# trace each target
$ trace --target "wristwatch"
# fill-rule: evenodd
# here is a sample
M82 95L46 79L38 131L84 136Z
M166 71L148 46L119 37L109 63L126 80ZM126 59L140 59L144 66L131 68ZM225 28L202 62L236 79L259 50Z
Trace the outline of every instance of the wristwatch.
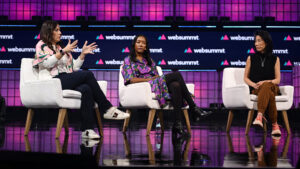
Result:
M59 51L63 56L65 53L61 48Z

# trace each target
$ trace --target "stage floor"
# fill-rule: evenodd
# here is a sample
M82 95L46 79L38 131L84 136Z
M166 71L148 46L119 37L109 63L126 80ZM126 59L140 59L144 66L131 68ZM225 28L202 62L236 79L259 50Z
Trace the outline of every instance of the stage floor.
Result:
M200 167L252 167L256 168L261 166L268 167L291 168L296 167L298 161L300 149L300 129L299 110L293 110L288 112L292 134L288 135L283 125L282 129L282 137L272 138L269 123L267 135L263 131L252 126L248 136L244 135L247 115L247 111L238 111L235 115L230 133L225 133L228 111L224 110L215 110L214 114L198 122L194 122L191 118L192 135L190 138L178 139L172 139L172 131L171 133L172 120L168 119L171 113L167 112L164 118L166 127L164 134L159 130L154 121L150 136L146 137L146 121L149 115L144 111L140 112L138 111L132 114L133 118L130 122L128 131L125 133L122 132L123 121L102 120L103 124L104 137L99 141L89 141L81 140L81 135L80 126L72 116L80 116L75 113L69 112L70 122L69 135L66 136L63 128L60 138L56 141L55 136L57 113L53 110L36 113L28 137L23 137L26 114L26 109L7 108L7 120L0 128L0 150L14 152L28 152L70 154L80 157L94 159L100 167L109 166L146 167L150 166L157 167L189 166ZM281 113L278 114L279 124L284 124L281 120Z

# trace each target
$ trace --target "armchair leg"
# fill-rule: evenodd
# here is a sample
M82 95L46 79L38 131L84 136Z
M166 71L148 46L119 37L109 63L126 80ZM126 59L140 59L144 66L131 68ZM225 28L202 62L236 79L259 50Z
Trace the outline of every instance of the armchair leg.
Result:
M226 132L229 133L230 131L231 126L234 115L232 110L230 110L228 115L228 119L227 123Z
M282 114L286 129L288 134L291 134L289 123L288 116L287 115L287 111L282 111Z
M132 115L130 110L128 109L127 108L126 113L128 113L130 115L128 119L127 117L124 121L123 126L123 130L121 131L126 132L128 127L131 116Z
M55 138L58 139L60 135L63 124L67 110L68 109L60 109L59 112L58 119L57 123L56 134Z
M160 120L161 127L161 131L163 134L164 131L164 127L163 114L162 110L160 110L158 116Z
M149 112L148 120L147 125L147 131L146 135L149 136L152 126L153 121L155 114L156 110L155 109L151 109Z
M31 152L31 146L29 141L28 136L24 136L25 148L26 153L27 152Z
M155 163L155 152L153 150L151 142L150 137L148 134L146 137L147 142L148 154L148 156L150 165L154 165Z
M267 124L265 120L263 120L263 125L264 133L267 133Z
M28 109L27 118L25 126L25 129L24 136L27 136L29 132L32 121L32 120L34 113L33 109Z
M95 108L96 115L97 119L98 131L101 137L103 137L103 128L101 118L101 116L98 108Z
M191 135L191 129L190 122L188 114L188 110L186 109L183 110L183 111L186 123L187 127L187 130L190 135Z
M250 128L252 120L253 120L254 110L249 110L248 115L247 121L245 134L248 135Z
M63 125L64 125L65 130L65 134L68 135L69 133L69 127L68 118L68 114L66 110L66 113Z

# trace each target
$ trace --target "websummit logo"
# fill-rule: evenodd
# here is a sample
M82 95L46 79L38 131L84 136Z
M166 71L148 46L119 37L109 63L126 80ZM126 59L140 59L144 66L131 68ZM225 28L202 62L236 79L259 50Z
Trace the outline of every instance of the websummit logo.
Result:
M4 46L3 45L0 51L1 52L6 52L6 50Z
M101 34L95 38L98 40L104 40L104 36Z
M190 47L186 48L188 49L185 49L184 53L193 53Z
M253 48L249 49L248 49L247 53L250 54L254 54L255 52Z
M166 38L164 34L163 34L157 38L159 39L157 40L166 40Z
M101 65L105 64L104 63L102 59L101 59L97 61L96 60L96 64Z
M164 59L163 59L157 63L159 64L157 65L166 65L166 63Z
M283 66L292 66L292 64L290 60L289 60L283 64L285 65Z
M39 40L40 38L40 34L37 35L33 38Z
M130 53L130 51L128 47L122 49L122 53Z
M229 64L230 63L226 60L225 60L221 62L221 65L224 66L228 66Z
M284 37L284 41L292 41L292 37L291 39L290 35Z
M225 34L225 35L221 37L221 40L229 40L228 36Z

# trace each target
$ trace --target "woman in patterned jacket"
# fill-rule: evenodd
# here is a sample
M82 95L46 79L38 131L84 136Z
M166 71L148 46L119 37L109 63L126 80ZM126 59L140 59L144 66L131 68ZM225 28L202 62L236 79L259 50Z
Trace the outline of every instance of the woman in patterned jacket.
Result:
M211 112L207 112L197 107L192 98L188 90L184 80L179 72L175 72L165 75L159 76L157 71L155 63L150 56L149 46L147 39L144 35L139 35L134 38L132 45L132 48L130 52L130 56L126 57L123 64L123 69L122 73L124 80L125 85L133 83L146 82L150 82L152 92L154 92L159 103L162 108L166 105L166 100L171 99L172 104L174 107L175 118L175 122L172 129L173 133L181 135L186 134L183 128L181 121L182 107L185 100L193 114L197 118L211 114Z

